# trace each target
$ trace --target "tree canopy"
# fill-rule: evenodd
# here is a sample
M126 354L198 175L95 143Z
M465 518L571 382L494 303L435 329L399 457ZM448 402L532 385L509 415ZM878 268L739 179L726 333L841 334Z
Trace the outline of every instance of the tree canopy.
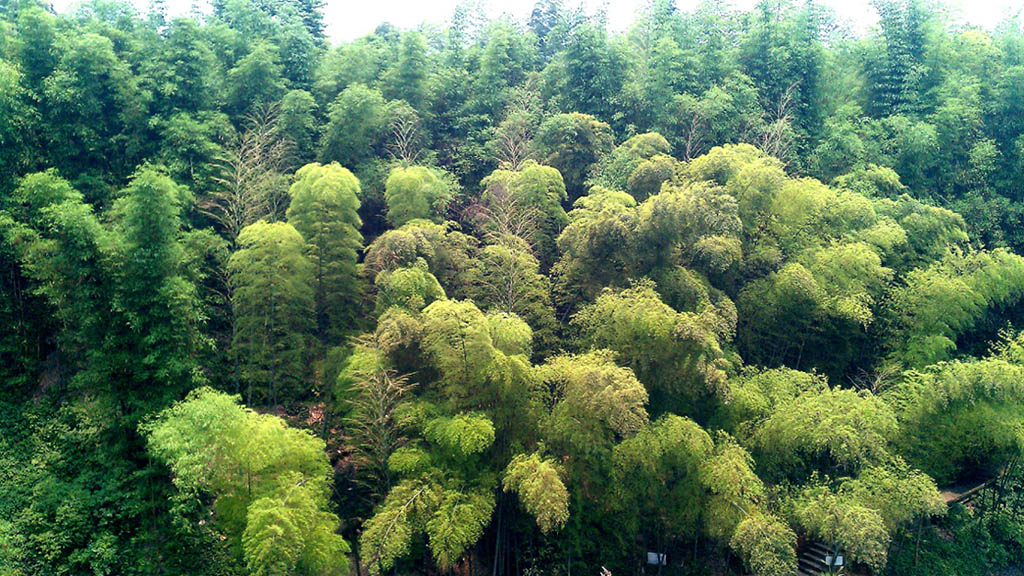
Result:
M529 13L489 18L482 2L466 1L410 29L383 23L341 42L322 0L214 0L209 6L89 0L68 9L31 0L0 1L0 576L155 576L528 575L788 576L824 572L823 557L844 557L846 574L1010 574L1024 550L1024 103L1024 28L1017 14L985 28L937 0L861 0L868 27L852 23L820 0L767 0L746 6L650 0L623 26L613 10L538 0Z

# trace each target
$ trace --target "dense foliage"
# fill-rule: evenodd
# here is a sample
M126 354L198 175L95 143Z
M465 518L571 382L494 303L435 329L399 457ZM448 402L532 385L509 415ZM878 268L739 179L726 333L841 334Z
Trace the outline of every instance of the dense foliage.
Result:
M118 0L91 0L60 16L35 0L0 0L0 576L98 575L571 574L575 572L796 575L808 541L842 553L856 574L984 574L1013 567L1024 554L1024 336L1015 330L1024 313L1024 29L1018 16L989 31L955 23L943 7L923 0L874 0L879 24L860 36L816 2L764 0L747 13L710 0L685 13L670 0L651 0L625 34L609 34L603 15L540 0L527 21L479 19L477 3L461 3L448 26L400 30L386 24L354 41L330 46L317 0L216 0L209 13L170 19L161 1L142 14ZM966 504L947 505L950 495L988 481Z

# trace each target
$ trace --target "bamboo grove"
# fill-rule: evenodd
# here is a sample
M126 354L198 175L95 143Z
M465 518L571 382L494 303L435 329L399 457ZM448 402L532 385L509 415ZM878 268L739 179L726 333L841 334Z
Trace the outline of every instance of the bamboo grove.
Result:
M446 23L402 30L385 23L356 41L330 43L321 5L312 0L219 0L179 18L158 1L142 12L117 0L90 0L61 15L35 0L0 1L0 576L79 575L303 576L613 574L796 576L805 573L800 554L815 541L844 556L849 574L1013 574L1024 552L1024 295L1024 29L1018 14L989 30L961 24L944 5L922 0L875 0L878 23L862 34L813 1L765 0L746 12L712 0L683 10L668 0L647 2L627 31L610 33L606 16L554 0L540 0L528 18L484 19L479 3L462 2Z

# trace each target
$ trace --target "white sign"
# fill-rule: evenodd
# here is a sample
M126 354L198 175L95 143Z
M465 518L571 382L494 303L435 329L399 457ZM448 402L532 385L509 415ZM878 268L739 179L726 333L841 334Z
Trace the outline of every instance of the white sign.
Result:
M652 565L658 565L663 566L667 565L666 559L666 555L663 553L647 552L647 564Z

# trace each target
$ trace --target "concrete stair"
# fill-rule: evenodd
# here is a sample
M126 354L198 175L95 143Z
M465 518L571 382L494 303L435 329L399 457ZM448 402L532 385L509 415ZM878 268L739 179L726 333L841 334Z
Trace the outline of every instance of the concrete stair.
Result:
M798 576L818 576L827 572L826 556L831 554L831 550L822 542L808 542L802 547L798 556Z

